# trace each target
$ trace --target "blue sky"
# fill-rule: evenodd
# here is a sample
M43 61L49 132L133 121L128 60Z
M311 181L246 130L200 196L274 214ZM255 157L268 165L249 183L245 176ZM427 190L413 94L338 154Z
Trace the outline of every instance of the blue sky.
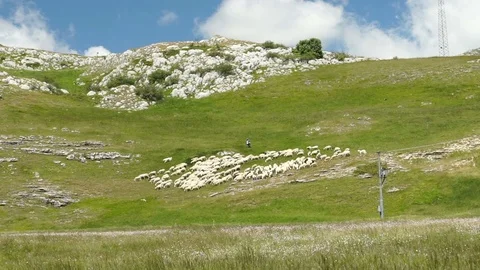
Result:
M272 40L293 46L300 39L315 36L321 38L326 50L345 50L349 52L371 56L410 56L435 55L437 51L436 44L436 0L331 0L327 1L315 0L140 0L133 1L121 0L86 0L82 1L54 0L0 0L0 44L24 47L32 47L50 50L75 52L82 54L88 49L94 46L101 46L108 52L120 53L128 49L165 41L200 40L216 34L234 38L256 41ZM467 41L463 47L456 44L452 48L458 52L480 46L480 39L475 37L465 38L469 32L459 35ZM478 0L458 0L454 3L465 2L471 6L461 10L455 10L449 13L451 21L455 21L454 15L466 12L479 5ZM471 31L475 32L476 25L480 25L479 20L467 22L474 25ZM464 27L466 23L462 22L458 28ZM46 32L46 37L42 34L38 30ZM25 35L24 41L20 35Z

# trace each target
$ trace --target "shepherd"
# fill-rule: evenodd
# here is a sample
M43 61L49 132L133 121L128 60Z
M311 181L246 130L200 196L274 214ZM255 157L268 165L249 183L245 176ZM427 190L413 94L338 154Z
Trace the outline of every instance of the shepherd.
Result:
M246 146L249 148L251 148L251 142L249 138L247 138L246 141Z

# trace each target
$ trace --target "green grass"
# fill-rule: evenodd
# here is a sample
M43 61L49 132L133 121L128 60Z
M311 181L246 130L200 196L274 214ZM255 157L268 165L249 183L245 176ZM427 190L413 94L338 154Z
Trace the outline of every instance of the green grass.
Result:
M33 267L41 269L371 269L478 269L480 262L478 255L480 248L478 219L463 220L457 219L449 221L443 220L437 221L374 223L345 223L324 225L220 227L215 225L163 228L157 231L117 232L98 232L61 235L38 234L30 235L18 235L0 234L0 263L3 269L29 269Z
M96 108L82 94L85 90L72 84L81 71L9 72L21 76L48 76L54 78L59 85L71 91L72 96L58 96L39 93L5 92L0 103L0 134L21 135L54 135L71 141L98 140L109 145L104 149L141 156L128 164L117 166L108 161L86 164L67 162L67 167L61 168L52 161L60 158L27 155L20 152L0 152L4 156L18 157L20 161L13 166L18 169L12 175L7 163L0 163L0 200L8 198L32 180L33 172L37 171L45 180L77 194L80 202L62 209L47 209L39 207L0 207L0 230L123 228L183 224L212 224L293 223L377 219L377 179L345 178L266 188L215 197L208 195L227 189L230 184L206 188L189 193L176 189L156 191L150 183L132 181L138 174L171 166L162 162L163 157L171 156L179 163L199 154L225 150L237 151L245 154L313 145L332 145L367 150L370 154L366 160L352 159L351 164L367 166L375 161L375 153L444 142L478 134L480 105L476 97L468 100L468 96L480 97L478 64L467 64L473 57L455 57L385 61L371 61L353 64L321 67L313 71L272 78L239 91L226 93L199 100L183 100L167 98L160 104L145 111L128 113ZM476 167L467 168L458 173L453 172L423 173L421 169L429 163L411 163L412 171L390 175L386 188L405 187L401 192L385 194L386 218L479 216L479 175ZM287 179L312 178L315 173L336 163L332 162L288 176ZM246 149L243 144L246 137L252 139L253 149ZM62 127L81 131L77 133L60 132ZM310 128L319 126L326 132L309 132ZM479 154L475 153L458 154L460 159ZM357 119L365 117L370 119L367 124ZM136 141L130 145L127 140Z

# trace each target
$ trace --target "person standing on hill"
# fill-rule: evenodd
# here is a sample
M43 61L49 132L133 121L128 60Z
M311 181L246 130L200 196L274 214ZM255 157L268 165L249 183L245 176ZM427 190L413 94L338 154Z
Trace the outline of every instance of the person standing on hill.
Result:
M246 141L246 146L249 148L251 148L251 142L249 138L247 138Z

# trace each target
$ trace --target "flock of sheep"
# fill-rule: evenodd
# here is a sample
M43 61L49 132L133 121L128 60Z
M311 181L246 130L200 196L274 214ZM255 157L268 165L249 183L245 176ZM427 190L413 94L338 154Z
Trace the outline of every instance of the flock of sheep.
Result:
M325 161L337 158L346 157L352 155L349 148L342 149L338 147L327 146L322 149L327 153L331 153L331 155L321 153L318 146L308 146L306 156L304 150L298 148L279 151L267 151L258 155L249 155L245 156L239 153L227 152L221 152L216 155L208 157L204 156L192 158L190 164L182 163L172 166L168 169L162 169L138 175L134 180L139 181L143 180L148 181L154 184L156 189L168 188L174 186L182 189L186 191L196 190L207 185L216 185L231 181L256 180L264 179L273 177L291 170L297 170L317 165L317 160L321 160ZM278 164L271 161L278 158L291 158ZM255 163L242 171L242 165L249 163ZM173 157L168 157L163 159L164 163L171 162ZM264 160L268 165L263 166L258 164L258 160ZM368 153L364 150L358 150L359 155L363 156Z

